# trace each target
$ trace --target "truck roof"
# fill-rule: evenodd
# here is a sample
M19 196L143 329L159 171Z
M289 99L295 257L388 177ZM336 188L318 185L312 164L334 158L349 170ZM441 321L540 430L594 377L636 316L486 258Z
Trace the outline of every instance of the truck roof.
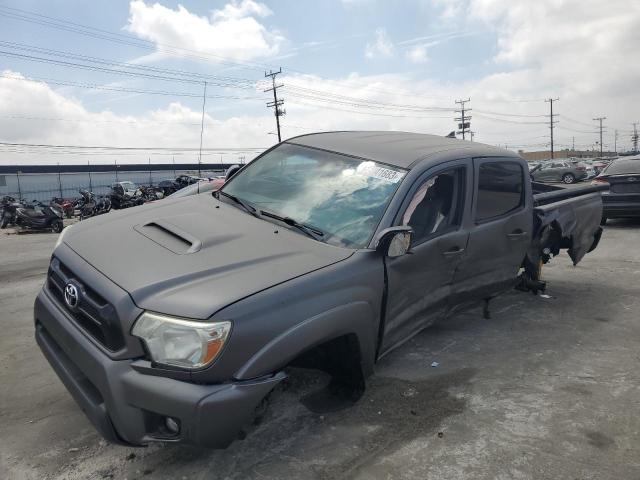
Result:
M363 158L403 168L410 169L417 165L421 160L428 159L435 162L442 154L449 156L457 151L464 157L475 156L521 157L511 151L478 143L434 135L394 131L334 131L306 134L285 140L284 142L316 148Z

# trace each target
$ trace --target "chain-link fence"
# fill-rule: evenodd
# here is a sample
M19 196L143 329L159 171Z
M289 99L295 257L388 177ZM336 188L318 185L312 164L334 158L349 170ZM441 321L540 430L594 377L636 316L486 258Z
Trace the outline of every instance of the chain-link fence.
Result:
M175 169L177 170L149 171L120 171L106 172L24 173L0 174L0 197L8 195L18 199L48 201L54 197L69 198L79 197L79 190L84 189L92 191L98 195L108 194L113 183L123 181L130 181L138 185L155 185L164 180L171 180L180 175L190 175L206 177L211 177L224 174L224 169L199 171Z

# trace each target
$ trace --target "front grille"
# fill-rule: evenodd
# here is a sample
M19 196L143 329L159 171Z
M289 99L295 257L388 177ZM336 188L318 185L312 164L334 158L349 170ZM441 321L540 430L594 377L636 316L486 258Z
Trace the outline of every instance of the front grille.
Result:
M118 317L114 307L98 293L90 287L70 269L54 257L51 262L48 273L47 283L48 289L61 305L84 331L109 350L114 351L122 349L125 344ZM68 306L64 297L64 288L71 281L79 290L81 294L77 306L73 309Z

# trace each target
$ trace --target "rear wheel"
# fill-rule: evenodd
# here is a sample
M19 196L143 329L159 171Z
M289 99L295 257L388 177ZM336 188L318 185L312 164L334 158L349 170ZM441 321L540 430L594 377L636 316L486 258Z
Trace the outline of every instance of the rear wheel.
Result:
M576 179L574 175L570 173L567 173L563 175L562 179L563 183L568 184L572 184L574 183Z
M52 231L55 233L59 233L61 232L63 228L63 224L62 220L57 219L59 220L54 220L51 225Z

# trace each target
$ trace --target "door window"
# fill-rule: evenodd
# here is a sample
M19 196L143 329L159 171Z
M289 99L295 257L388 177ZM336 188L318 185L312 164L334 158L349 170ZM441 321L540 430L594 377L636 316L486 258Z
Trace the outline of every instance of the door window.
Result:
M500 216L515 210L524 205L524 188L523 171L521 165L515 162L486 162L479 165L478 188L476 198L476 220L481 221Z
M411 226L414 232L413 243L417 244L427 239L456 228L460 225L463 201L462 200L464 167L440 173L422 183L415 193L402 218L402 225Z

